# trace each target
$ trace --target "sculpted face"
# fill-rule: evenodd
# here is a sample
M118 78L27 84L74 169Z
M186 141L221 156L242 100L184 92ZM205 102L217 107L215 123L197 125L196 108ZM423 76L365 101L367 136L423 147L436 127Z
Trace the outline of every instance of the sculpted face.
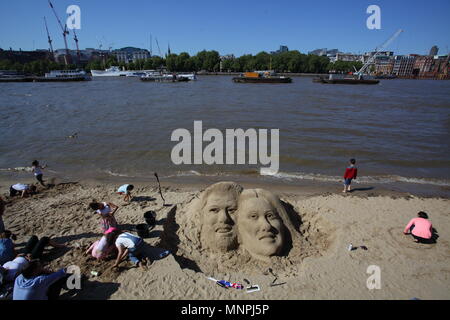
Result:
M268 201L263 198L252 197L244 200L240 203L238 223L238 227L242 245L253 257L260 259L266 259L271 256L279 254L283 247L284 239L283 229L284 225L276 210Z
M237 209L237 200L235 194L228 192L211 192L202 211L203 217L202 239L203 244L213 249L216 249L224 251L230 250L235 248L237 242L237 238L234 226L235 224L235 213Z

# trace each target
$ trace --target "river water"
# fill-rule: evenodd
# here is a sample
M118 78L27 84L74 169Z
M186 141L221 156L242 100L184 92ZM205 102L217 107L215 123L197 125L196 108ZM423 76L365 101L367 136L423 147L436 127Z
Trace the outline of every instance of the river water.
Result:
M368 183L400 183L425 184L448 188L450 184L450 82L425 80L381 80L380 85L330 85L313 83L311 77L295 77L292 84L236 84L227 76L200 76L198 81L186 83L145 83L136 78L95 78L90 82L67 83L0 83L0 172L18 172L29 167L33 159L49 164L49 172L73 178L102 177L152 178L155 171L162 177L191 176L238 176L265 180L259 173L260 165L174 165L171 160L171 150L177 143L170 140L173 129L184 128L193 133L194 120L203 121L203 130L215 127L225 134L225 129L279 129L280 166L278 174L271 178L280 181L335 181L341 178L349 158L356 158L361 180ZM67 138L76 132L76 138Z

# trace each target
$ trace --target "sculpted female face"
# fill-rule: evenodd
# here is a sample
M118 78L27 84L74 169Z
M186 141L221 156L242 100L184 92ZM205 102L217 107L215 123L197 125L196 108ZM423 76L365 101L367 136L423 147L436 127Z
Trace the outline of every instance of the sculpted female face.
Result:
M271 256L279 254L283 247L284 240L283 223L276 210L266 199L259 197L252 197L244 200L239 204L238 227L242 246L253 256L259 259L266 259Z
M235 248L237 242L237 238L235 230L235 219L234 215L237 208L237 199L235 194L230 192L220 192L212 192L208 197L202 212L203 216L202 239L203 244L213 249L217 249L226 251Z

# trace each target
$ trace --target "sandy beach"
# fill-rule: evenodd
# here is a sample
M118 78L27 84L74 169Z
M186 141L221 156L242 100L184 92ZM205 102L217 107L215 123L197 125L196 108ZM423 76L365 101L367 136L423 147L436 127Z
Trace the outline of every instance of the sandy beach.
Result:
M79 266L83 275L82 289L64 293L62 299L192 299L207 300L214 299L335 299L450 299L450 227L450 200L445 198L419 197L411 194L381 190L358 191L342 194L340 185L332 185L324 189L260 186L278 194L281 200L290 206L299 219L298 229L301 235L301 248L285 258L274 258L269 262L253 262L227 255L203 255L189 238L188 226L195 227L196 221L186 221L182 209L210 184L185 185L162 182L162 191L166 201L164 206L156 184L135 184L134 200L127 205L115 191L119 183L72 182L64 183L60 182L48 190L40 188L38 194L28 198L6 198L7 204L4 219L6 227L16 234L18 248L22 248L31 235L52 236L58 242L66 244L68 248L48 249L43 258L55 269L72 265ZM145 252L153 262L147 269L133 268L128 264L122 264L120 270L112 270L113 261L100 262L89 259L84 253L89 244L100 238L99 220L87 206L92 199L111 202L121 207L115 215L120 226L132 231L136 224L144 223L143 212L155 210L157 222L146 241ZM411 218L415 217L418 211L426 211L439 237L435 244L414 244L412 237L403 234L403 229ZM247 285L246 281L260 286L261 291L249 293L232 288L224 289L206 277L241 283ZM366 283L371 274L367 273L369 266L378 266L380 271L381 288L369 290ZM161 260L157 255L167 248L172 253ZM2 183L1 194L7 195L8 184ZM350 242L356 250L348 251ZM98 276L92 276L91 271L99 272ZM244 188L255 187L243 183Z

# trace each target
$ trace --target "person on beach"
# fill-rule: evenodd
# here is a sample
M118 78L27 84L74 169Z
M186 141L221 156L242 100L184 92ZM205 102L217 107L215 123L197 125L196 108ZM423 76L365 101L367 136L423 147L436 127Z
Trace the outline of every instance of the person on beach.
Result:
M10 197L13 197L20 193L21 193L21 197L23 198L26 196L34 194L36 191L36 186L27 184L25 184L18 183L11 186L10 187Z
M3 268L7 270L7 274L6 281L12 281L28 266L29 262L35 259L40 259L46 246L49 245L55 248L65 247L65 245L59 244L55 242L49 237L43 237L39 240L37 236L32 236L27 243L24 250L24 253L19 254L13 259L3 264Z
M352 159L349 160L350 164L351 165L347 167L344 174L344 188L343 192L345 193L347 192L351 192L351 184L352 180L357 178L357 169L355 165L356 161L356 160L352 158Z
M432 224L428 219L427 213L420 211L418 213L418 217L411 219L403 231L405 235L411 234L415 240L416 243L430 243L432 240L433 231Z
M40 240L37 236L33 235L34 236L31 236L26 245L24 251L25 255L29 256L30 259L39 259L42 257L44 250L46 246L50 246L54 248L65 248L66 246L62 244L57 243L52 239L49 237L44 236Z
M114 268L118 267L120 263L128 258L136 267L142 266L148 260L144 259L140 259L144 245L143 239L138 236L131 234L131 233L119 230L116 230L112 232L115 239L115 244L118 250L118 254L113 267Z
M95 241L87 250L85 253L86 255L92 254L93 257L100 260L105 259L111 256L116 251L115 242L115 236L114 232L118 229L111 227L105 233L100 240Z
M121 195L125 195L124 200L125 201L130 202L132 198L131 192L134 188L134 186L130 184L124 184L118 188L117 193Z
M5 230L5 226L3 220L3 216L5 209L5 203L1 197L0 198L0 233L3 233Z
M32 171L34 174L37 180L42 186L47 187L45 184L43 180L43 174L42 170L46 168L46 165L42 166L40 166L39 162L36 160L35 159L32 163Z
M6 282L13 282L17 276L21 274L24 269L28 266L30 260L28 256L19 255L14 259L12 261L6 262L3 266L3 267L6 271L6 276L5 278Z
M61 289L66 285L67 279L69 276L66 269L61 269L55 273L45 269L42 263L38 260L32 260L19 276L15 280L13 292L13 300L53 300L58 299Z
M102 233L105 233L108 229L112 227L117 228L117 222L114 216L115 212L117 211L119 207L112 203L102 202L98 202L94 199L89 205L90 208L100 215L102 219L101 222Z
M2 265L7 262L13 260L16 256L16 252L14 244L12 240L14 237L10 231L6 230L4 232L0 233L0 265Z

